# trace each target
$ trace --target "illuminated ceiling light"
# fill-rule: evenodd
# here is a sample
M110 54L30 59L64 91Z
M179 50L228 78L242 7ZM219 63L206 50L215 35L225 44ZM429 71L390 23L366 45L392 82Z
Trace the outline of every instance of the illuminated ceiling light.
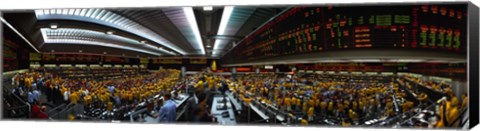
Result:
M60 39L60 37L63 39L67 39L74 38L84 40L95 41L95 39L89 39L92 38L105 39L107 40L118 41L122 43L126 43L134 45L142 45L155 50L158 50L164 53L171 53L165 50L161 49L160 49L156 46L151 45L147 44L141 44L141 41L140 41L125 37L112 34L112 35L105 34L105 32L101 32L97 31L83 29L69 28L59 28L54 30L49 28L41 28L41 32L44 39L44 40L48 40L47 35L51 38Z
M205 50L203 45L203 41L201 37L197 23L197 21L195 17L194 12L192 7L183 7L183 9L185 16L186 16L189 23L190 27L194 34L195 38L197 42L197 47L200 48L202 53L200 54L205 54Z
M51 50L51 52L55 52L55 50Z
M107 54L107 52L103 52L103 54Z
M423 62L426 60L422 59L401 59L397 60L397 62Z
M225 31L226 31L227 25L234 9L234 7L232 6L225 6L223 12L222 16L221 21L218 32L217 34L220 35L224 35Z
M80 15L81 9L75 9L74 14L75 15Z
M234 6L225 6L223 11L221 19L219 28L217 34L218 35L225 35L225 32L231 16L233 12L234 8ZM215 40L214 46L214 50L220 48L220 43L222 43L222 40ZM214 51L213 54L216 55L219 53L216 51Z
M90 45L107 47L121 49L128 50L145 53L155 55L159 55L161 54L145 50L135 48L127 47L115 44L103 42L93 41L82 40L66 39L48 39L44 41L47 44L53 43L58 44L73 44L86 45Z
M78 51L81 53L84 51L80 50Z
M1 21L7 26L11 29L19 36L27 43L38 53L40 53L40 51L31 43L17 30L8 22L2 17L0 17L0 21Z
M207 6L203 7L203 10L206 11L212 11L213 9L213 7L211 6Z
M209 44L205 47L210 48L211 48L211 45Z
M52 29L57 29L58 27L59 26L55 24L51 24L50 27Z
M321 63L338 63L345 62L347 61L341 60L321 60L316 62Z
M143 40L139 42L142 44L146 44L147 42Z
M107 34L111 35L114 34L114 31L107 31Z
M59 9L62 13L63 15L67 15L68 13L68 9L62 9L64 10Z
M350 61L354 62L381 62L381 60L379 59L357 59L353 60Z

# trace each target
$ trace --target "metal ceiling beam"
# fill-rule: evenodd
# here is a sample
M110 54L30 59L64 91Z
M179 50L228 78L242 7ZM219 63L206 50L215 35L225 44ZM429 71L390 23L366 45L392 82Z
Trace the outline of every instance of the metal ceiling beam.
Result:
M38 53L40 53L40 52L37 48L36 46L35 46L27 39L16 29L7 21L2 17L0 17L0 21L2 22L15 32L20 37L27 43Z

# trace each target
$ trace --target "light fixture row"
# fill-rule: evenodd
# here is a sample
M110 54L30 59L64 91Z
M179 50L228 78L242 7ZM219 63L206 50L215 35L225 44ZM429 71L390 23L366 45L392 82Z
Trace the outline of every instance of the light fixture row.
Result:
M71 28L59 28L55 29L47 28L42 28L41 31L43 37L46 43L47 43L49 39L64 39L79 40L97 42L92 39L89 38L93 38L112 39L118 41L120 41L126 43L142 45L155 50L159 50L168 54L173 55L179 55L173 51L165 50L163 47L150 45L146 40L143 40L139 41L124 37L112 34L106 33L106 34L101 32L90 30ZM56 37L58 36L66 36L64 37ZM77 38L78 36L78 39L71 39L73 38Z

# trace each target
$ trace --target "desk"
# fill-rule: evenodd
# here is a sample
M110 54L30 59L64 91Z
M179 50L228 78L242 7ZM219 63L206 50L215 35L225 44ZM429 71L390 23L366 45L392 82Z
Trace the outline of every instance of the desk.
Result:
M176 109L177 113L176 117L177 120L185 113L186 109L187 106L181 106L191 97L188 95L184 94L180 94L180 97L183 98L179 100L173 99L173 101L176 105ZM146 108L147 102L143 102L139 104L136 106L140 108L133 109L135 110L130 112L126 115L130 115L130 121L133 122L134 122L134 117L139 117L137 116L147 111L147 106ZM158 118L157 118L148 117L144 118L142 122L151 123L158 123ZM158 95L153 98L158 99L165 99L161 96ZM153 114L157 114L158 113L157 111L159 110L155 110ZM151 100L150 102L152 102Z
M259 108L251 103L249 103L250 108L254 111L265 120L268 120L269 118L264 112L259 109L257 109Z
M250 102L247 106L249 107L254 111L260 116L261 116L263 120L268 120L270 117L263 111L259 109L259 107L251 103ZM275 118L281 122L284 122L285 121L285 117L281 114L283 113L279 113L277 114L276 114ZM265 104L265 106L272 108L272 109L277 111L278 112L282 111L281 110L277 108L272 105L269 104ZM246 94L246 95L251 96L251 93L247 91ZM258 98L255 98L252 102L254 101L258 101ZM228 93L229 98L232 94L233 93ZM238 104L241 106L241 105L239 102ZM235 102L231 102L234 103L235 105Z
M179 96L183 99L178 100L174 99L173 100L176 105L176 110L177 114L176 116L176 120L179 120L180 118L186 111L189 106L187 105L185 105L190 103L187 103L186 102L190 97L189 95L181 94ZM185 103L186 103L187 104L183 104Z
M149 116L145 118L145 123L159 123L159 118L154 118Z
M269 104L266 105L268 106L277 112L276 119L280 121L280 122L284 122L285 121L285 117L281 114L287 114L285 113L281 110L274 106Z
M189 95L184 94L180 94L179 96L183 99L179 100L173 99L173 100L175 103L177 108L183 104L189 97ZM162 98L163 100L163 97Z
M237 111L241 111L242 109L242 105L237 101L238 100L233 97L233 92L229 92L227 93L226 93L228 98L229 98L233 105Z
M213 99L212 105L211 108L211 113L217 120L219 124L226 125L235 125L236 123L235 115L233 110L232 107L232 103L231 105L230 100L227 96L225 99L227 100L227 109L219 110L217 109L217 105L219 105L218 101L224 98L222 97L224 96L215 96ZM225 112L226 110L229 114L229 117L225 118L220 114L223 112Z
M428 95L428 99L430 99L432 101L436 101L442 98L443 97L447 96L448 95L444 93L433 89L432 88L427 86L420 83L417 83L407 78L403 78L409 82L413 83L418 86L415 87L420 90L419 91L426 93Z

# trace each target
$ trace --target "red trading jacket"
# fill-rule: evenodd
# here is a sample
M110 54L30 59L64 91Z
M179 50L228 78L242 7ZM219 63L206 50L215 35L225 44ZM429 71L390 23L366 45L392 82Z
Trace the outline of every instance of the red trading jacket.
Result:
M33 118L40 119L48 119L48 115L41 111L38 105L34 104L32 107L31 117Z

